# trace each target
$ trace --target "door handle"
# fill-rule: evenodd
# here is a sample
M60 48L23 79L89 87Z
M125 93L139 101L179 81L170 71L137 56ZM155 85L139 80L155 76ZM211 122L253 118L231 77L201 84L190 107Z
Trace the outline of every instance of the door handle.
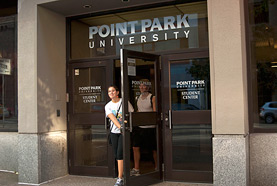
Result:
M172 127L172 114L171 110L168 111L168 116L169 128L171 131Z
M133 128L132 121L132 112L130 112L129 123L130 127L130 131L131 133Z
M171 131L172 127L172 114L171 110L168 110L168 113L165 113L165 119L164 120L168 123L166 125Z

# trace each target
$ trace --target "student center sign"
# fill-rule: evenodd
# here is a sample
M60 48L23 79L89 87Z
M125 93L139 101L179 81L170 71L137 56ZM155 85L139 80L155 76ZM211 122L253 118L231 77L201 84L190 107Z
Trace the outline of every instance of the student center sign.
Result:
M190 27L191 27L189 23L193 23L193 19L197 20L197 14L183 14L185 15L169 16L161 18L147 19L136 21L125 22L121 23L117 23L109 25L93 26L89 27L89 48L100 47L105 47L106 45L113 46L116 44L123 45L128 45L146 43L150 42L165 41L172 39L184 38L188 38L190 33ZM116 39L113 38L116 37Z

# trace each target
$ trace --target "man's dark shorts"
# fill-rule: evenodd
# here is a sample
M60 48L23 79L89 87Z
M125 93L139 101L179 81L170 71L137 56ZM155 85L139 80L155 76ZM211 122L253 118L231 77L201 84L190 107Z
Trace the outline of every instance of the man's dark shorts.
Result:
M145 128L135 127L132 132L132 146L135 147L145 148L151 150L157 150L156 133L156 128Z

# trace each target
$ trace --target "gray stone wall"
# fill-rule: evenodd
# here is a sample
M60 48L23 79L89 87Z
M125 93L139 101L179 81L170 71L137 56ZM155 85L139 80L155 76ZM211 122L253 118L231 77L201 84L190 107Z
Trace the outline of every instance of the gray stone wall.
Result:
M60 132L53 132L41 134L19 134L19 183L29 184L27 183L37 184L67 175L68 174L67 161L67 137L66 131Z
M40 136L41 168L41 182L44 182L50 180L67 175L68 174L67 153L67 134L64 130L64 132L54 132L46 134Z
M249 162L248 137L244 137L243 135L216 135L213 139L213 162L214 186L247 186L249 183Z
M250 180L251 186L276 186L277 182L277 134L251 134L250 137Z
M18 133L10 132L9 133L5 132L0 132L0 170L9 171L13 171L17 172L18 170Z

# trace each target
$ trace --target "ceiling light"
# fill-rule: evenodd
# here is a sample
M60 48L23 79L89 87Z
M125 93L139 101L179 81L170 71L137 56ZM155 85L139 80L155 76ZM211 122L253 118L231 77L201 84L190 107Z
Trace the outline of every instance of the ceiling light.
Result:
M93 6L89 5L83 5L83 8L88 9L89 9Z
M277 65L272 65L274 66L270 66L273 68L277 68Z

